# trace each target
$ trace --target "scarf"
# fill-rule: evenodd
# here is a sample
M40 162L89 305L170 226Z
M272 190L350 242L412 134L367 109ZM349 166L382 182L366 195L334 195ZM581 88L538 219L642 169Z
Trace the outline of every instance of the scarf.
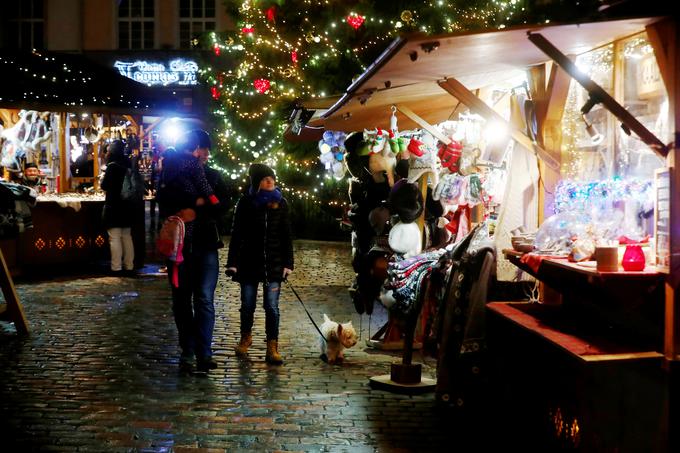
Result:
M254 195L254 202L256 207L268 206L275 203L278 204L282 198L282 194L279 188L275 188L273 191L259 190L255 193L251 187L250 191L251 195Z

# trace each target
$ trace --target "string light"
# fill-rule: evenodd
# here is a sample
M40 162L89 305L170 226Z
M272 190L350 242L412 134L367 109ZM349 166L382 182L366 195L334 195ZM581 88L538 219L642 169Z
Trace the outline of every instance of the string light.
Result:
M223 172L234 180L242 180L250 162L255 159L269 163L295 175L296 179L310 178L320 183L306 190L289 188L284 180L278 182L292 194L312 201L328 190L324 167L316 160L297 160L285 155L283 138L291 105L298 99L323 98L327 92L341 92L349 85L350 79L364 70L387 44L402 32L419 31L430 33L444 33L476 27L500 26L520 9L517 0L494 0L484 7L461 7L441 0L416 2L410 9L397 12L393 17L373 9L372 4L345 5L341 2L303 0L288 3L283 7L272 8L252 0L242 0L238 7L239 18L236 32L226 36L210 33L207 45L224 65L211 65L200 70L201 77L217 96L220 105L212 112L216 120L216 158ZM268 90L257 90L254 81L263 79L269 81ZM329 71L341 71L340 77L331 77Z

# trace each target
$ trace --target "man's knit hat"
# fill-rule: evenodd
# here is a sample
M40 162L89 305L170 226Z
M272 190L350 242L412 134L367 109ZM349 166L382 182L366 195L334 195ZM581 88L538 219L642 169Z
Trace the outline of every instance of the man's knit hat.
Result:
M252 189L255 191L258 191L261 180L267 177L277 178L273 170L268 166L264 164L258 163L252 163L249 168L248 173L250 180Z

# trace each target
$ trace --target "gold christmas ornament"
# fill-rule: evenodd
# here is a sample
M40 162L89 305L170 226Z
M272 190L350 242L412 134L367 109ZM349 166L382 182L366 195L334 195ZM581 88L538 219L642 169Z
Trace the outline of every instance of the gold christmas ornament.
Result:
M413 15L411 11L409 10L404 10L403 12L402 10L400 17L402 21L409 23L412 21L413 17Z
M310 43L314 41L314 37L313 33L310 32L306 34L305 37L306 42Z
M293 76L293 70L289 68L286 69L281 72L281 73L284 77L288 78Z

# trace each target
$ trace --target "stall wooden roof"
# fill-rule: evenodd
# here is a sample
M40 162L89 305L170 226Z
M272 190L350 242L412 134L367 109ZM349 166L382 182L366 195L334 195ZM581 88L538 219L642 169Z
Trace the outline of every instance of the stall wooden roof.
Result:
M654 22L656 18L636 18L624 20L562 25L533 25L503 30L439 36L414 35L396 39L385 51L347 90L345 94L327 110L319 117L310 122L310 126L322 126L330 130L352 131L370 127L389 128L389 107L394 104L405 105L429 123L434 124L448 119L459 101L444 91L436 82L449 78L456 78L471 91L509 78L513 73L545 62L550 59L527 39L527 32L539 32L567 55L576 55L608 43L643 31L646 25ZM407 118L400 115L398 124L403 131L417 126Z

